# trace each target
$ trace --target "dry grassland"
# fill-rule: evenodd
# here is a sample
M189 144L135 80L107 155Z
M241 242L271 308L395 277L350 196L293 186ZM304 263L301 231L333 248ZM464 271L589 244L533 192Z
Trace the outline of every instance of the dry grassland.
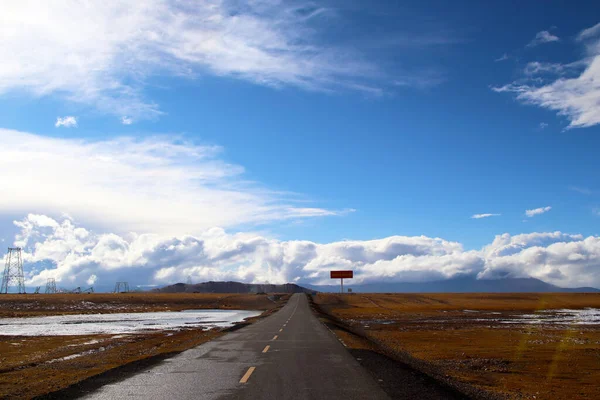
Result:
M324 311L341 320L355 331L369 338L398 358L429 367L441 376L448 376L457 382L497 395L510 398L563 399L600 399L600 325L570 324L528 324L523 322L522 316L546 310L600 308L600 294L561 294L360 294L350 295L320 294L315 297L315 303Z
M278 305L265 295L245 294L215 294L193 293L123 293L119 294L105 293L98 293L94 294L44 294L32 295L4 294L0 295L0 318L79 314L176 311L191 309L217 309L268 310Z
M186 330L124 335L49 336L37 337L13 336L0 336L0 398L21 399L31 398L62 389L90 377L123 365L142 360L182 351L223 335L221 330L202 331L199 327ZM264 295L242 294L192 294L132 293L128 294L77 294L35 295L0 295L0 318L77 314L118 313L164 311L175 311L191 309L237 309L273 311L287 301L289 294L275 298Z

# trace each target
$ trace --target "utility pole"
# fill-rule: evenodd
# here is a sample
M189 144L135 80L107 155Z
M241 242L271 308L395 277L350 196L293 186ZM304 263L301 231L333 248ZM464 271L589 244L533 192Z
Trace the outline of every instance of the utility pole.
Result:
M19 294L24 294L26 293L24 281L23 265L22 261L21 248L10 248L9 246L5 266L1 288L0 286L0 293L8 294L8 289L11 284L12 283L16 284L17 288Z

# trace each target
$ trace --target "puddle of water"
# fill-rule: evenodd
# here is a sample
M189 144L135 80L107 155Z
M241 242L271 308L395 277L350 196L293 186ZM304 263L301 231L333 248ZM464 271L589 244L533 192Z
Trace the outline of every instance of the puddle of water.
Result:
M399 322L428 323L446 323L469 322L512 324L534 324L557 325L600 325L600 309L592 308L584 309L569 309L545 310L531 314L526 314L510 315L499 317L503 313L497 312L485 312L469 310L463 310L464 314L476 313L478 318L466 318L468 317L449 319L416 319L412 321L403 321L376 319L377 320L364 320L358 321L366 328L370 324L377 324L384 325ZM486 314L493 315L493 317L482 318Z
M21 318L6 318L0 319L0 335L29 336L85 335L102 334L121 334L144 333L160 330L175 330L183 328L198 327L208 328L219 327L228 327L247 318L260 315L261 311L235 310L187 310L180 312L159 312L137 313L102 314L71 315Z
M600 324L600 309L591 308L577 310L573 309L546 310L533 314L529 314L521 315L512 320L502 321L504 323L516 323L539 324L547 324L592 325L596 325Z

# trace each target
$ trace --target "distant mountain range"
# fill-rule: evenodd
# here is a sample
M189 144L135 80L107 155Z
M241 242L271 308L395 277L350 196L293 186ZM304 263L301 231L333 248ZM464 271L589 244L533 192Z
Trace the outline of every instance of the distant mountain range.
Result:
M519 292L600 292L600 290L592 287L568 288L559 287L534 278L509 278L493 280L478 280L473 277L463 277L448 280L411 283L389 283L385 282L379 283L361 284L353 285L347 280L344 285L344 290L349 287L354 292L359 292L364 293L368 292L375 293L395 292L410 293L436 293L443 292L456 293L481 292L496 293ZM337 285L316 285L304 284L305 287L318 291L325 292L339 292L341 286Z
M215 282L211 281L197 284L189 284L179 283L156 289L152 291L167 293L310 293L314 291L291 283L279 285L271 284L250 284L230 281L226 282Z
M352 285L346 280L344 289L351 288L353 292L366 293L391 293L396 292L407 293L491 293L528 292L600 292L600 290L592 287L568 288L559 287L534 278L511 278L492 280L478 280L473 277L463 277L448 280L412 283L389 283L388 282ZM226 282L215 282L211 281L197 284L189 284L179 283L161 288L154 289L154 292L175 293L310 293L314 291L327 292L339 292L339 285L317 285L305 284L299 285L290 283L281 285L267 284L250 284L230 281Z

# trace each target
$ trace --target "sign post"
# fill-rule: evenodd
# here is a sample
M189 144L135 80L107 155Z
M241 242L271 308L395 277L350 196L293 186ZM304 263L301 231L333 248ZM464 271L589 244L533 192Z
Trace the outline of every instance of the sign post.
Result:
M342 295L344 293L343 288L343 282L344 278L351 279L353 278L353 271L351 270L342 270L340 271L330 271L330 278L333 279L341 279L341 291Z

